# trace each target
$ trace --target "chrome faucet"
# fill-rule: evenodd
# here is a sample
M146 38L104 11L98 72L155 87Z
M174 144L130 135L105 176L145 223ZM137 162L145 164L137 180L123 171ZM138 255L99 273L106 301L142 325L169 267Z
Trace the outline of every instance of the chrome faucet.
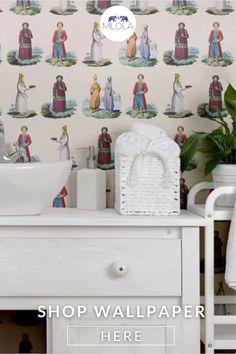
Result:
M18 152L16 151L9 155L6 153L5 148L5 133L4 126L2 121L0 121L0 163L15 163L19 158L20 157Z

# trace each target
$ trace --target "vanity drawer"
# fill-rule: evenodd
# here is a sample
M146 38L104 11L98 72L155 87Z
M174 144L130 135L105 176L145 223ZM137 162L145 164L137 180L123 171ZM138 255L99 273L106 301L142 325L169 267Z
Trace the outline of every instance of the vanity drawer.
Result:
M181 239L91 239L87 238L69 239L22 239L0 239L0 296L181 296Z

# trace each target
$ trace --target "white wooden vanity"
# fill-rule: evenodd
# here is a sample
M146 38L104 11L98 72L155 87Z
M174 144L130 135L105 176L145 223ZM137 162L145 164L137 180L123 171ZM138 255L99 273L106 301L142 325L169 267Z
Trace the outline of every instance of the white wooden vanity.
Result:
M93 311L93 305L129 306L133 309L140 305L144 310L150 304L155 306L190 305L194 306L199 304L199 228L205 225L205 218L183 211L180 216L160 217L134 217L120 216L112 209L93 212L79 211L75 209L50 209L44 215L31 217L0 217L0 310L9 309L37 309L39 305L77 306L82 304L87 307L87 313L81 318L74 317L69 319L63 317L47 319L47 347L49 353L87 353L91 354L116 353L122 354L131 353L149 354L170 353L200 353L200 321L196 318L184 318L180 315L175 318L158 317L146 318L119 318L97 319ZM99 343L100 333L102 329L140 329L143 334L143 341L138 343Z

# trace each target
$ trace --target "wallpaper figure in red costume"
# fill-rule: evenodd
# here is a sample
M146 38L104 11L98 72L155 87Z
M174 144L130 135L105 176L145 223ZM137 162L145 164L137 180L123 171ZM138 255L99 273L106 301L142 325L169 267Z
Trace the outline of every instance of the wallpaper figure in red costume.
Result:
M31 0L17 0L16 2L16 6L19 7L30 7L31 5Z
M220 25L219 22L214 22L213 25L213 29L210 33L208 41L209 43L209 47L208 58L210 58L212 62L217 61L222 58L222 54L221 43L223 39L223 34L221 30L219 29Z
M97 3L97 7L100 9L106 9L110 7L111 7L111 0L98 0Z
M219 81L219 77L218 75L214 75L212 79L213 80L210 85L209 90L209 111L214 112L216 111L215 107L216 108L220 109L222 112L222 97L223 87L221 83Z
M195 0L172 0L167 6L166 10L170 13L174 15L179 15L188 16L196 13L198 9L198 7Z
M180 180L180 209L182 210L186 210L187 208L187 201L189 190L186 184L185 183L185 179L181 177Z
M184 127L182 126L178 126L177 128L177 132L174 138L174 140L180 147L186 142L187 138L186 134L184 132Z
M137 77L138 81L135 84L133 90L133 110L138 111L142 111L147 110L147 105L145 95L148 91L148 89L147 85L144 81L144 76L143 74L139 74Z
M179 27L175 35L175 59L177 60L181 60L188 59L188 40L189 36L187 31L185 28L185 24L183 23L179 23L178 27Z
M59 61L63 61L61 60L66 59L66 55L65 42L67 39L67 35L63 27L63 23L62 22L58 22L57 24L57 28L54 33L52 41L53 42L53 46L52 57L58 60Z
M56 197L53 202L53 207L56 208L66 208L65 198L68 194L68 192L65 186L64 186L61 190L59 194Z
M20 60L27 60L32 59L32 44L31 40L33 37L31 30L29 28L29 24L27 23L23 23L22 26L22 28L19 34L19 53L18 55Z
M64 112L66 109L66 93L67 89L65 84L63 81L63 77L60 75L59 74L56 78L57 81L54 83L53 92L53 108L52 108L54 112Z
M17 15L25 15L32 16L40 13L42 9L41 5L39 0L17 0L10 6L9 10L13 13Z
M101 129L101 133L98 138L98 163L101 165L110 164L111 162L111 147L112 139L110 135L109 133L108 135L108 128L104 127Z
M173 0L172 2L172 6L175 7L181 8L189 6L188 5L188 1L186 0Z
M31 145L32 141L30 136L28 133L28 127L24 126L22 126L21 129L21 133L18 137L17 142L18 145L25 150L26 161L25 160L23 156L22 155L21 162L29 162L31 161L30 151L29 150L29 145Z

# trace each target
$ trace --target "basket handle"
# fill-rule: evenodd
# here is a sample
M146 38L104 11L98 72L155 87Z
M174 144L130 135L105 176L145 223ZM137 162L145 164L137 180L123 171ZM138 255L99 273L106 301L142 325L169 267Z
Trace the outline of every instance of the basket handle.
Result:
M173 179L170 171L168 162L165 156L159 152L154 151L150 150L146 150L138 155L134 160L131 165L130 172L127 179L127 184L134 187L135 183L136 175L137 171L136 166L140 158L141 158L147 155L152 155L154 156L162 162L164 168L164 172L161 178L161 184L164 189L167 189L171 187L173 183Z

